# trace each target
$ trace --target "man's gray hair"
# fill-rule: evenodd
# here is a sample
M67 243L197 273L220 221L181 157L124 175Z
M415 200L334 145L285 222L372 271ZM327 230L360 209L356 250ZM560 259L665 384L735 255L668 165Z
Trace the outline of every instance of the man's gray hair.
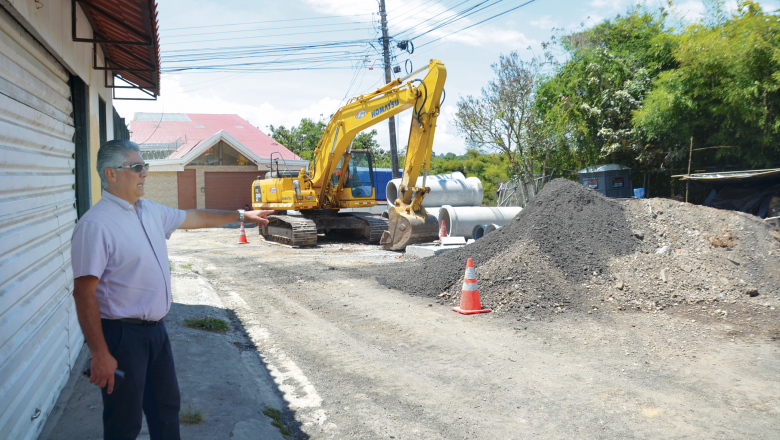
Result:
M128 158L129 153L134 152L141 152L138 144L128 140L112 140L103 144L99 149L97 156L97 170L101 180L101 188L106 189L108 182L104 172L107 168L115 168L121 166Z

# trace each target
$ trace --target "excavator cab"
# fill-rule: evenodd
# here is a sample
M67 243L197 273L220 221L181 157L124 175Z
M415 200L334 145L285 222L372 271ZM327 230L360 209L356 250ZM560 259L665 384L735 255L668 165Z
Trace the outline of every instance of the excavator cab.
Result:
M350 157L349 170L344 187L349 189L353 199L373 198L375 194L374 179L371 155L368 151L363 151L353 150Z
M374 201L375 196L374 177L372 159L369 150L351 150L340 159L331 176L330 183L333 188L340 188L338 202L340 208L350 208L366 205L368 200ZM347 163L346 167L343 162Z

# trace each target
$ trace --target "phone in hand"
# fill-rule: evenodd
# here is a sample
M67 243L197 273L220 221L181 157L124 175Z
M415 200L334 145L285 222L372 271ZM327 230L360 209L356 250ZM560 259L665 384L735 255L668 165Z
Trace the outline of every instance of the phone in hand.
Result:
M113 389L116 390L124 379L124 372L118 369L115 370L114 378L115 380ZM88 359L84 369L82 372L82 375L89 379L91 375L91 364L92 358Z

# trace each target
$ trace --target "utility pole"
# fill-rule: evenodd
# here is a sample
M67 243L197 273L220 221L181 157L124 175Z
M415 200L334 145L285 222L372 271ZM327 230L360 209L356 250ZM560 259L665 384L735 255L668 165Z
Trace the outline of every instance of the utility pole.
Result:
M385 0L380 0L380 10L382 34L384 61L385 80L387 84L392 80L390 60L387 16ZM397 140L396 136L395 117L388 118L389 127L392 176L394 179L399 177L398 168Z
M693 137L691 137L690 145L689 158L688 171L688 175L686 181L686 191L685 202L688 203L689 185L690 180L691 164L693 147Z

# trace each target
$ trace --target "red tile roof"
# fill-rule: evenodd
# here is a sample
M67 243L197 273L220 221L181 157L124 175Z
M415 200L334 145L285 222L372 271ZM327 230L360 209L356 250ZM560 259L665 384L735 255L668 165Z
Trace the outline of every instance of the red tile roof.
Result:
M152 120L130 120L131 141L138 143L169 143L179 141L184 143L167 158L172 159L181 158L194 149L203 141L223 130L228 133L250 150L262 158L268 158L274 152L281 152L284 159L297 160L302 159L290 151L247 121L235 114L186 114L186 118L169 118L167 113L165 119L189 119L189 121Z

